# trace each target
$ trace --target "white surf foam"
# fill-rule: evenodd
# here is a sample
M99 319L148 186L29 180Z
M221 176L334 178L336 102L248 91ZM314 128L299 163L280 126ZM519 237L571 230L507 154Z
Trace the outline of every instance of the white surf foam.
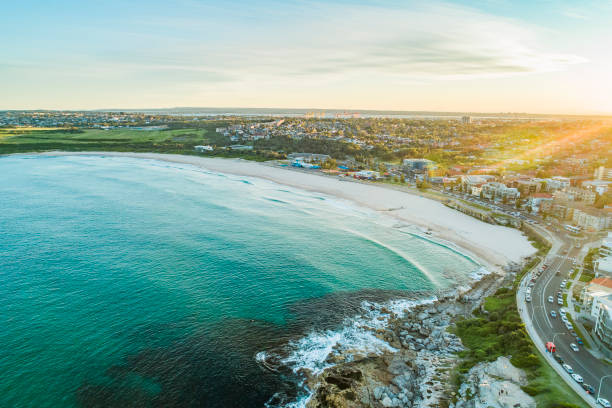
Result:
M313 375L321 374L325 369L334 366L333 357L341 354L344 361L352 361L356 356L379 355L385 352L398 351L388 343L375 335L377 330L386 328L391 318L401 318L415 306L436 302L435 296L426 299L416 300L393 300L383 303L376 303L364 301L361 305L362 312L356 316L345 319L342 326L337 330L312 331L307 335L288 344L289 354L279 361L288 367L297 375L306 371ZM296 400L285 404L284 408L305 408L313 394L312 390L308 390ZM261 361L270 357L266 352L261 352L255 357Z

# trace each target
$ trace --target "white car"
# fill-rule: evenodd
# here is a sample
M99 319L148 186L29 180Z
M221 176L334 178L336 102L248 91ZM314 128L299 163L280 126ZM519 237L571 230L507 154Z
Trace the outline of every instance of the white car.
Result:
M525 299L527 303L528 302L531 302L531 297L530 295L526 295Z
M573 330L573 326L569 321L565 323L566 328L569 330Z
M573 374L571 375L574 380L578 383L583 383L583 379L580 375L576 374Z
M558 298L557 301L558 305L563 305L564 303L562 298Z
M551 303L553 303L553 297L551 296L548 297L548 302Z
M569 321L566 316L567 315L561 315L561 319L563 323L565 323Z
M611 405L609 401L603 398L598 398L597 401L597 403L601 405L605 408L611 408Z
M578 352L579 350L578 346L574 343L572 343L571 342L570 347L574 352Z
M567 312L566 309L562 308L561 309L560 307L559 312L562 316L565 316Z
M570 374L573 374L573 370L571 366L567 364L563 364L562 366L564 370Z
M550 312L551 317L555 318L557 317L557 313L553 310L551 311Z

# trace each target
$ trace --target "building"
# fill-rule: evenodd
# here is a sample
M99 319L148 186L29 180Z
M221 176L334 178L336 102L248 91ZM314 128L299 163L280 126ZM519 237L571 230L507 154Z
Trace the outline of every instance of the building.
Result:
M488 182L482 185L482 193L483 197L492 200L510 201L514 201L520 197L520 194L517 188L508 187L504 184L499 182Z
M325 154L305 153L292 153L287 155L287 159L291 161L299 161L307 163L319 162L324 162L330 160L331 158L330 156Z
M592 319L596 319L599 312L598 309L598 302L601 298L605 298L607 296L612 295L612 279L605 277L599 277L590 281L581 291L580 299L584 309L587 309L589 314Z
M606 168L602 166L596 168L594 174L594 178L597 180L601 180L612 179L612 168Z
M495 179L495 177L491 175L466 175L461 177L461 181L463 189L468 192L475 195L480 195L481 189L484 184Z
M607 237L604 238L599 248L599 254L602 256L608 256L612 255L612 232L608 232Z
M598 194L602 195L609 191L610 184L612 184L612 181L598 180L589 180L583 182L582 185L586 190L594 191Z
M612 358L612 295L609 295L599 300L598 314L595 322L595 326L592 332L595 341L600 348L600 351L609 358Z
M550 212L552 208L553 198L552 194L542 193L534 193L529 198L528 204L531 208L534 213L546 212Z
M581 201L586 204L590 205L594 204L596 197L596 193L593 191L580 188L576 187L570 187L563 190L572 197L573 197L573 201Z
M194 146L194 150L198 151L196 152L201 152L212 151L214 150L212 146L208 145L196 145L198 146Z
M234 150L253 150L253 146L249 145L245 145L235 144L237 145L232 145L228 146L229 149Z
M555 177L549 178L542 180L546 182L546 190L550 192L561 190L565 189L570 187L570 179L566 177L556 176Z
M584 308L587 312L584 316L595 323L591 333L594 340L602 353L606 355L608 358L612 358L612 279L600 277L592 280L581 292L581 300Z
M612 278L612 256L608 255L600 258L596 261L594 266L595 272L597 277L607 277Z
M558 203L554 199L549 213L549 214L561 220L572 219L574 210L573 207L564 204Z
M539 193L541 191L543 183L535 180L517 180L515 183L515 187L519 190L522 196L528 196L535 193Z
M586 230L595 231L600 231L612 227L612 217L609 211L582 207L580 208L575 208L573 214L572 220L574 224L583 228Z
M421 158L412 158L410 159L404 159L402 163L405 170L408 171L422 171L431 170L435 168L435 162L427 159Z
M472 121L471 117L469 116L462 116L461 120L463 124L470 124Z

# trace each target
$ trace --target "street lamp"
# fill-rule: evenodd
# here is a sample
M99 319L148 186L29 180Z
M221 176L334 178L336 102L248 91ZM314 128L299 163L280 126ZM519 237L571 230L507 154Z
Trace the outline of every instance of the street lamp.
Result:
M607 376L603 376L600 381L598 391L597 398L595 399L599 399L600 394L601 390L601 386L604 379L608 377L612 377L612 375L605 375Z

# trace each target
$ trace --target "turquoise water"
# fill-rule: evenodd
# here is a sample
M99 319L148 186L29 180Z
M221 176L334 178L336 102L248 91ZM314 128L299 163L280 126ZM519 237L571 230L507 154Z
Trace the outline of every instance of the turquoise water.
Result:
M279 387L291 392L291 381L260 369L253 356L259 351L275 347L318 327L338 325L357 299L398 297L403 293L444 288L457 284L478 267L473 261L449 249L393 227L390 221L374 213L322 195L292 189L258 179L219 174L189 166L149 160L109 157L41 157L15 156L0 159L0 407L147 406L262 406Z

